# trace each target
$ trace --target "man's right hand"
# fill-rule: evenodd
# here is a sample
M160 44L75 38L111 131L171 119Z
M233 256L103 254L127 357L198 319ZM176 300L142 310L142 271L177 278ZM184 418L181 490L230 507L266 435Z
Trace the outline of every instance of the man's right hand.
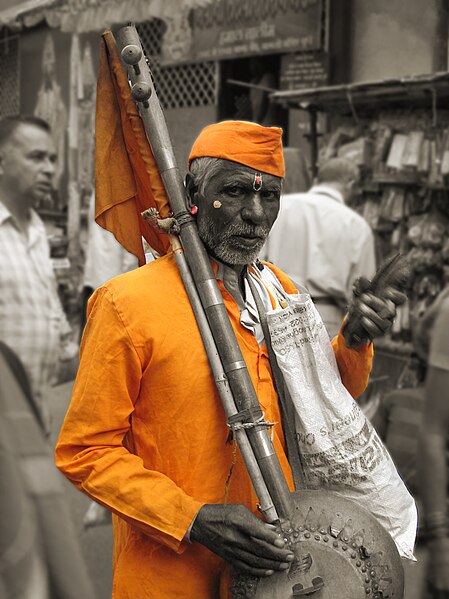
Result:
M190 535L191 541L199 542L224 559L234 567L247 575L259 577L269 576L275 572L288 569L294 558L294 553L285 547L285 542L282 536L273 525L265 523L254 515L244 505L224 505L206 504L200 510L194 522Z

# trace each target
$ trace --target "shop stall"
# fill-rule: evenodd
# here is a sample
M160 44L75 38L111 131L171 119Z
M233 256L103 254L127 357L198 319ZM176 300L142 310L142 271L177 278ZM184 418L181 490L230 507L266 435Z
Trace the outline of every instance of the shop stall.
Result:
M358 401L384 440L406 484L419 502L419 481L417 477L417 458L419 434L425 404L424 383L426 368L424 347L419 325L437 295L449 282L449 72L441 72L427 76L276 92L270 98L285 108L304 111L308 129L306 136L309 143L311 172L315 175L319 162L334 156L346 157L358 164L361 172L361 187L352 207L364 216L371 226L375 235L377 260L379 265L388 255L398 252L409 256L412 274L408 291L409 301L400 308L391 333L385 338L376 340L373 367L368 388Z
M416 323L425 312L441 289L449 282L449 73L442 72L427 76L276 92L270 98L285 108L307 111L309 120L310 165L314 175L319 162L334 156L346 157L358 164L361 172L361 187L352 207L363 215L375 233L377 259L379 264L391 253L400 252L409 256L413 271L408 303L400 309L390 337L377 343L374 378L383 382L379 387L384 393L387 387L415 387L421 384L426 369L419 355L419 342L416 338Z

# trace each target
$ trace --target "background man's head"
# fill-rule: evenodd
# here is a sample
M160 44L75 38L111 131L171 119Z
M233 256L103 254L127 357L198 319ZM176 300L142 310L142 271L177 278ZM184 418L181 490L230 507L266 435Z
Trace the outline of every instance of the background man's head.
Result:
M342 158L332 158L319 166L318 173L316 179L317 184L329 185L340 191L346 203L353 195L360 178L360 174L358 166L346 159Z
M6 202L17 201L30 206L44 197L51 192L56 160L56 153L49 125L42 119L30 116L17 116L0 119L0 187L2 195L1 199Z
M200 237L211 255L228 264L235 265L248 264L256 259L278 214L284 167L280 129L264 127L256 124L238 121L226 121L205 128L195 142L189 158L190 171L186 179L187 192L190 204L198 206L197 221Z

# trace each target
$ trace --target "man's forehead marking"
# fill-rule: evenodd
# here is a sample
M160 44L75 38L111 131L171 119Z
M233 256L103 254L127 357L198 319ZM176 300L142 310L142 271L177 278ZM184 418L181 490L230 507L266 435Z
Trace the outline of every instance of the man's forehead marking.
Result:
M260 191L262 187L263 182L262 179L262 174L259 172L255 172L254 175L253 187L254 191Z

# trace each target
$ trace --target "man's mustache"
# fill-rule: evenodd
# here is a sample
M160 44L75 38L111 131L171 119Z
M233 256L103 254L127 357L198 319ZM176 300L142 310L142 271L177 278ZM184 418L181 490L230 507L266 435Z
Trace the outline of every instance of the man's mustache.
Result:
M252 226L248 224L232 224L224 230L224 235L229 236L239 236L256 237L265 238L268 234L270 229L266 226Z

